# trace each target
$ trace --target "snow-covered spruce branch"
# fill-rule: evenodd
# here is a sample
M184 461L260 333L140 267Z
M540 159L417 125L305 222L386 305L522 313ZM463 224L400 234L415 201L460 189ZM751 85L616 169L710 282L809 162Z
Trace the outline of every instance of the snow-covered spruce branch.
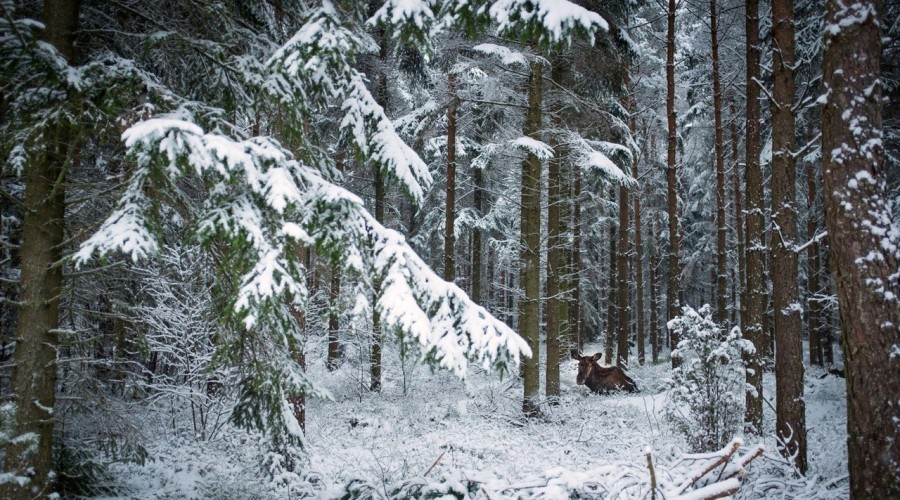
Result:
M151 204L140 202L149 182L160 182L159 189L183 175L196 175L212 180L214 186L204 207L199 226L201 239L209 241L218 236L239 246L242 274L233 306L248 328L279 317L279 307L289 295L301 307L307 293L300 266L290 249L297 244L316 245L324 255L341 260L345 267L372 283L383 282L375 304L387 327L405 341L419 345L424 359L464 377L469 362L504 371L515 365L520 355L531 355L526 343L508 327L472 301L457 286L443 281L412 251L401 234L383 227L366 211L360 198L320 177L316 170L301 164L275 142L262 137L239 142L220 135L205 133L196 125L174 117L160 117L135 124L122 135L138 167L127 195L96 234L83 243L75 259L82 264L93 255L126 250L136 259L151 255L160 246L154 232L146 226L153 217Z
M266 65L273 71L265 85L266 91L288 105L301 107L303 115L311 115L313 111L338 104L343 112L340 128L350 139L358 154L380 165L386 175L395 179L416 204L420 204L433 180L427 166L412 149L400 138L391 122L366 86L364 75L355 70L355 55L364 49L361 37L343 26L333 5L329 1L324 3L310 15L309 19L291 39L273 53Z

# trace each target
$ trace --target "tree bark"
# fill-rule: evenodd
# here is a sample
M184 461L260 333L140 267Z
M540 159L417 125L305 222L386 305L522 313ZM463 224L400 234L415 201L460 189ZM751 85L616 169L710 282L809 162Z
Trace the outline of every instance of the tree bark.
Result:
M816 296L819 292L819 275L820 261L819 256L820 248L818 243L811 241L816 237L818 229L816 203L817 194L815 174L812 161L806 164L807 186L807 203L808 207L807 222L807 237L811 242L807 249L807 311L810 365L823 366L823 352L819 322L820 306Z
M60 262L64 240L65 192L67 163L73 160L70 147L74 132L63 124L48 125L44 136L45 148L24 171L25 191L19 283L19 306L16 331L16 345L11 382L15 404L15 439L6 446L4 472L20 477L26 477L30 480L21 486L13 480L0 485L0 497L12 499L28 499L48 494L52 488L53 448L54 411L56 394L58 333L63 274ZM75 56L74 35L77 29L80 6L80 0L45 0L43 10L45 28L42 39L55 47L67 61L72 62Z
M795 249L797 236L796 184L796 164L793 154L795 132L793 107L795 86L793 69L795 61L793 0L785 0L772 3L773 46L772 50L773 70L772 134L773 148L772 171L772 223L775 230L770 238L776 362L776 430L782 455L793 461L800 473L805 474L807 470L807 448L805 415L801 304L799 292L798 259Z
M631 308L629 280L629 240L628 233L630 213L628 188L619 187L619 223L617 257L617 283L616 304L618 325L617 330L616 365L623 368L628 367Z
M556 152L548 163L547 214L547 232L546 307L545 312L546 334L546 349L545 388L547 399L558 402L560 392L560 372L559 367L560 355L560 308L562 300L560 296L561 290L560 284L563 271L564 253L560 228L560 207L562 203L561 188L561 161L558 149L560 145L555 137L550 137L547 144ZM559 62L555 60L550 76L553 81L559 82Z
M520 267L520 285L525 289L518 302L519 331L531 349L532 357L524 359L522 364L523 384L523 413L527 416L539 416L540 377L539 356L540 286L540 234L541 204L541 159L530 152L522 163L521 190ZM542 63L536 59L530 64L531 68L527 86L528 107L523 129L523 135L540 141L542 94Z
M667 48L666 71L667 89L666 108L668 131L667 162L666 179L667 177L668 244L667 320L671 320L680 314L679 296L680 288L680 275L681 271L679 259L680 247L680 237L678 233L678 207L676 158L677 136L675 106L675 83L674 70L676 0L669 0L667 14ZM670 343L673 350L679 341L678 335L674 332L669 332L671 337ZM672 366L676 367L680 365L679 359L672 357Z
M760 110L758 81L760 60L758 0L747 0L746 5L746 58L747 62L746 85L746 178L745 183L747 207L746 248L747 281L746 296L746 321L742 322L745 336L755 347L755 352L745 354L747 392L746 396L745 419L746 431L754 436L762 433L762 371L761 358L767 347L763 327L767 294L764 271L764 232L762 175L760 164L760 135L759 122Z
M618 298L617 275L618 277L617 239L616 222L613 217L609 217L609 264L606 312L605 345L605 363L612 364L616 362L615 353L615 349L617 337L617 312ZM610 202L616 201L616 188L610 188Z
M900 494L900 442L897 431L898 403L900 399L900 358L897 354L900 338L900 237L895 233L886 188L882 125L881 42L881 1L840 2L829 0L827 4L823 77L826 101L822 117L825 214L839 306L848 400L848 448L851 498L897 498Z
M722 121L722 97L720 81L719 60L719 44L717 36L717 17L716 6L717 0L710 0L710 19L713 86L716 168L716 223L717 227L716 278L715 282L716 298L716 321L722 325L727 319L727 281L726 260L727 256L726 239L725 198L724 135Z
M445 226L444 243L444 280L452 283L455 279L455 267L454 250L456 238L455 233L456 172L456 124L457 106L456 87L457 75L451 70L448 75L448 87L449 101L447 111L447 161L446 184Z
M583 350L584 339L583 322L581 316L580 294L581 264L581 228L580 224L581 212L581 181L580 168L575 162L572 166L573 185L572 194L573 211L572 224L573 237L572 246L572 260L571 275L572 289L570 301L571 334L574 338L574 342L579 352Z
M659 291L657 265L659 259L656 240L657 230L656 220L653 220L651 224L650 263L649 267L650 281L650 330L651 358L654 365L659 361L660 345L659 311L658 308Z
M483 245L483 230L479 227L473 228L472 243L472 272L471 295L472 299L477 303L481 305L485 304L482 295L483 261L482 257ZM475 167L473 171L474 190L473 195L474 207L477 217L484 217L484 205L485 185L483 169Z
M646 354L644 295L643 250L641 219L641 191L639 190L634 193L633 211L634 225L634 263L636 294L636 316L638 361L642 366L646 361ZM639 179L638 160L636 156L632 164L632 178ZM634 135L636 126L635 117L632 116L632 132ZM632 113L635 112L633 98L632 100Z
M733 175L734 212L737 246L738 276L736 290L736 303L732 306L738 308L738 323L743 324L745 312L746 269L744 239L744 217L742 203L741 177L739 153L739 138L737 128L738 117L735 108L734 99L730 103L730 109L731 121L730 130L732 145Z
M383 337L381 329L381 319L376 306L377 302L373 301L372 309L373 329L370 357L370 391L380 392L382 383L382 345ZM384 224L386 181L380 167L376 166L374 170L375 212L375 218L379 223ZM388 89L387 74L383 72L379 75L376 96L376 101L387 113L388 107ZM388 56L388 36L381 32L380 37L380 60L385 61ZM381 287L381 280L376 280L373 284L377 294Z

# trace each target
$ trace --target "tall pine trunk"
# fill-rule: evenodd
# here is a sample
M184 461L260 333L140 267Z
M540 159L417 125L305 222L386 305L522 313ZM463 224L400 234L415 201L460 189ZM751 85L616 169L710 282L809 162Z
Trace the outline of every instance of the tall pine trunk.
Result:
M564 271L564 253L560 228L560 207L562 203L561 188L561 158L559 152L560 143L552 135L548 140L548 145L556 152L548 163L547 210L547 252L545 316L546 330L546 349L545 390L548 400L557 402L560 394L560 372L559 368L560 354L560 332L561 326L559 317L561 303L560 290L561 276ZM551 79L559 83L559 61L556 57L551 72ZM560 111L553 109L549 116L555 117L555 112Z
M627 367L629 354L630 320L631 316L630 306L631 300L629 282L629 238L628 233L630 213L628 188L619 187L619 225L618 236L616 286L617 331L616 366Z
M776 353L775 371L776 375L776 431L780 442L779 448L784 456L793 460L798 470L805 475L807 468L805 406L803 397L804 381L801 304L799 292L798 259L795 249L797 236L796 186L796 164L793 154L795 130L793 105L794 97L794 29L793 0L783 0L772 4L773 47L772 51L773 69L772 135L773 147L772 172L772 224L777 230L770 238Z
M445 227L444 242L444 280L451 282L455 280L455 267L454 250L456 238L455 233L456 172L456 137L457 109L456 86L457 75L451 70L448 75L448 91L449 101L447 111L447 160L446 183Z
M66 171L76 155L70 150L74 131L61 124L50 124L44 134L45 149L36 155L24 173L25 191L19 283L19 305L11 386L15 404L15 436L6 447L4 472L30 480L22 484L10 479L0 486L0 497L12 499L27 499L47 495L52 487L53 449L54 410L56 392L58 335L63 274L61 264L64 231ZM43 11L45 27L43 40L56 48L67 61L72 62L75 54L73 35L77 28L80 5L80 0L46 0Z
M806 166L808 211L807 216L807 237L810 241L807 251L807 312L810 365L823 366L823 352L820 327L820 304L816 297L819 292L820 245L812 240L816 237L818 229L816 203L817 193L815 173L812 162L808 162Z
M533 355L523 360L522 368L523 382L523 413L527 416L537 416L539 412L540 382L540 344L539 340L540 290L540 271L541 167L541 159L530 152L522 163L521 188L520 269L520 284L524 292L520 297L518 304L519 332L528 344ZM530 64L531 70L528 80L527 91L528 106L522 134L540 141L542 94L542 62L536 59Z
M668 321L679 315L680 269L679 257L680 249L680 237L678 233L678 204L676 158L677 137L675 107L675 87L674 66L675 44L675 26L676 4L675 0L669 0L667 14L667 44L666 75L667 87L666 108L668 131L667 158L667 168L666 172L667 186L668 234L669 241L668 250L667 317ZM670 338L670 346L674 349L680 340L675 332L669 332ZM680 366L678 359L672 357L672 367Z
M479 227L474 227L472 237L472 265L471 298L477 303L481 305L487 305L482 296L482 284L484 271L482 252L484 247L483 242L483 230ZM480 218L484 216L484 207L485 185L483 168L477 167L473 167L473 178L474 186L473 199L476 216Z
M900 498L900 440L898 436L898 403L900 396L900 357L896 354L900 341L900 238L895 232L886 189L882 123L881 44L881 1L863 1L848 3L831 0L827 3L826 26L840 28L826 29L824 63L825 104L822 116L825 212L839 306L848 399L848 448L851 498Z
M732 150L731 154L733 162L733 180L734 214L737 246L736 251L738 264L736 294L736 303L732 306L738 308L738 321L743 324L745 312L746 268L744 241L744 217L742 204L741 175L741 165L739 155L739 139L737 125L738 117L735 108L735 101L731 98L730 107L731 122L730 130Z
M747 433L760 436L762 429L762 355L768 349L763 326L766 310L765 255L762 173L760 163L760 130L759 75L760 67L758 0L747 0L746 5L746 58L747 62L746 79L746 160L745 182L747 209L746 234L746 321L741 321L746 338L755 345L755 352L745 354L747 392L746 396L745 421Z
M617 271L618 267L617 248L617 239L616 222L613 217L609 217L609 264L607 296L606 307L606 322L604 359L607 364L612 364L616 362L615 353L617 334L617 308L618 302ZM610 201L613 202L616 198L616 188L610 188Z
M658 302L659 296L659 290L657 264L659 257L657 249L658 245L656 238L657 232L657 227L655 219L653 219L650 227L651 235L649 267L650 293L650 329L651 359L655 365L659 360L660 347L659 306Z
M716 165L716 226L717 230L716 245L715 287L716 299L716 321L721 324L727 320L727 281L726 260L727 256L726 239L725 200L724 135L722 121L722 98L719 67L719 44L717 34L717 17L716 6L717 0L710 0L710 20L713 85Z
M641 219L641 191L639 190L634 193L633 211L634 225L634 264L636 295L637 349L638 361L642 366L646 361L646 353L644 295L643 250ZM632 162L632 177L638 180L639 176L638 160L637 155ZM632 115L631 129L633 135L636 130L636 118ZM634 99L632 99L632 113L635 113Z
M583 349L584 339L583 322L581 317L580 290L581 266L581 228L580 224L581 212L580 198L581 194L581 177L580 168L576 162L571 166L573 179L572 192L573 215L572 220L572 233L571 276L572 289L570 299L571 334L574 339L574 343L580 353Z
M377 392L381 390L382 380L382 346L383 338L380 315L377 309L377 301L372 302L372 322L373 329L370 356L370 391ZM380 167L376 165L373 171L375 199L375 218L380 224L385 224L385 205L386 181ZM388 76L383 68L378 77L378 83L375 95L377 103L388 113ZM389 56L388 35L381 31L378 36L380 44L379 60L385 64ZM380 280L376 280L373 284L376 294L380 292L381 284ZM370 1L370 9L377 4Z

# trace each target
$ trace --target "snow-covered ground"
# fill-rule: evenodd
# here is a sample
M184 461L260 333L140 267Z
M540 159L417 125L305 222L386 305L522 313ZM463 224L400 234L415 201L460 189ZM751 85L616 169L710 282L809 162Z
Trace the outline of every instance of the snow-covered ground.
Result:
M652 448L656 464L670 464L686 451L681 437L676 435L662 414L668 397L664 387L669 371L668 363L632 367L630 374L641 390L639 394L598 396L575 384L575 361L565 360L562 375L562 396L559 406L544 406L544 418L524 419L520 416L521 388L518 382L475 370L463 381L446 372L435 372L407 361L405 375L395 351L386 351L384 390L379 395L361 391L359 382L368 376L349 362L336 372L328 372L321 361L310 362L311 373L334 394L334 401L311 401L308 412L307 431L309 462L305 468L312 483L306 493L325 496L339 493L354 479L388 492L391 484L428 474L425 479L484 474L516 485L562 473L571 482L578 471L591 471L612 464L646 464L645 449ZM139 498L264 498L288 496L287 489L275 490L260 467L265 440L227 427L217 439L207 442L196 441L189 433L171 431L171 421L148 418L145 428L150 459L142 466L123 464L113 466L110 484L119 488L118 495ZM810 448L810 473L807 479L786 478L772 439L762 442L768 452L753 463L738 498L846 498L846 425L844 380L811 369L807 374L807 420ZM774 403L774 380L770 373L765 376L766 399ZM766 408L766 430L771 434L775 422L771 406ZM318 345L307 359L320 360ZM520 495L522 490L509 490L511 498ZM586 354L601 350L588 346Z

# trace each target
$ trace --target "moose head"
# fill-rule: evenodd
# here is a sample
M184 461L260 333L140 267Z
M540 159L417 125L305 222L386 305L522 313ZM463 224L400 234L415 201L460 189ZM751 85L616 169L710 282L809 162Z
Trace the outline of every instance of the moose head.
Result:
M634 381L629 377L625 373L621 368L614 366L607 367L601 366L598 362L601 358L601 354L597 353L591 356L584 356L575 350L571 350L571 356L579 363L576 381L577 385L586 385L592 392L599 393L606 393L616 390L622 390L635 393L638 389Z

